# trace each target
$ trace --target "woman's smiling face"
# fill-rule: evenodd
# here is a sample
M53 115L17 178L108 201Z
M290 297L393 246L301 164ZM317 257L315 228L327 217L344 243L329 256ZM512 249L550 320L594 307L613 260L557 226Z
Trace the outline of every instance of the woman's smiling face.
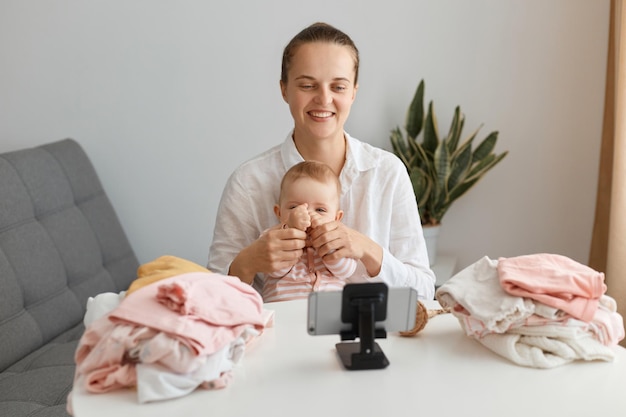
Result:
M294 134L299 140L337 138L343 139L344 125L349 115L351 106L354 101L358 87L355 83L355 61L350 49L344 46L325 42L311 42L299 46L293 58L286 83L281 82L281 90L284 100L288 103L295 125L295 130Z

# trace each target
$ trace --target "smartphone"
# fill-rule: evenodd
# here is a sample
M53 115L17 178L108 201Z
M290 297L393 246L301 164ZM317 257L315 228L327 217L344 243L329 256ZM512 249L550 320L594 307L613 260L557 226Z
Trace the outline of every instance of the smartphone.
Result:
M310 292L308 299L307 331L311 335L326 335L339 334L343 331L351 330L352 323L342 323L342 297L343 291ZM417 304L417 292L414 288L406 287L389 287L387 295L387 310L386 319L375 323L376 329L383 329L387 332L407 331L415 327Z

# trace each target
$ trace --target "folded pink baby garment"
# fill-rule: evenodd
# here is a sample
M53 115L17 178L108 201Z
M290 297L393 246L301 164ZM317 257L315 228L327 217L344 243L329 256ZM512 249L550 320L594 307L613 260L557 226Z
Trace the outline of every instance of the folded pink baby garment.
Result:
M262 314L263 304L261 296L249 285L242 283L238 278L207 272L192 272L171 277L141 288L127 296L109 316L111 320L117 323L124 323L145 326L173 335L184 341L200 355L213 353L240 336L244 329L250 326L261 332L266 325Z
M564 311L574 317L587 322L592 320L598 307L599 298L605 293L607 287L604 283L604 274L562 255L541 253L508 258L500 258L497 266L501 287L509 294L532 299Z

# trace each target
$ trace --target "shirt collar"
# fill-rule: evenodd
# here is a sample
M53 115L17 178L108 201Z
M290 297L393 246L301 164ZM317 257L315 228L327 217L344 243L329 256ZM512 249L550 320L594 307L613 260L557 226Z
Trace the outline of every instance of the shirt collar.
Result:
M293 140L293 129L287 136L281 147L281 151L282 161L284 165L285 171L291 167L295 165L304 160L298 151Z
M374 149L369 145L362 142L352 137L348 133L344 133L347 139L346 164L345 169L348 165L350 170L355 170L359 172L363 172L375 168L378 164L378 158L376 153L371 151Z
M377 163L377 159L372 151L370 146L363 143L352 137L344 131L346 139L346 158L345 163L340 175L340 181L342 185L342 193L346 192L353 181L360 173L376 167ZM287 170L294 165L305 160L298 151L293 140L293 129L287 136L281 147L282 160L285 170Z

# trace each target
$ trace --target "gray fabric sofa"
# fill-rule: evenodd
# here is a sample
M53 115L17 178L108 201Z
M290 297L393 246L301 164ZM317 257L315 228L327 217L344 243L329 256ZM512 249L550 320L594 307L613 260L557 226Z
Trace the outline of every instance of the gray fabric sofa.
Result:
M80 145L71 138L38 147L0 154L0 416L66 416L66 398L72 387L74 368L74 352L84 329L82 323L88 297L104 292L125 290L136 277L138 262L113 208L89 159Z

